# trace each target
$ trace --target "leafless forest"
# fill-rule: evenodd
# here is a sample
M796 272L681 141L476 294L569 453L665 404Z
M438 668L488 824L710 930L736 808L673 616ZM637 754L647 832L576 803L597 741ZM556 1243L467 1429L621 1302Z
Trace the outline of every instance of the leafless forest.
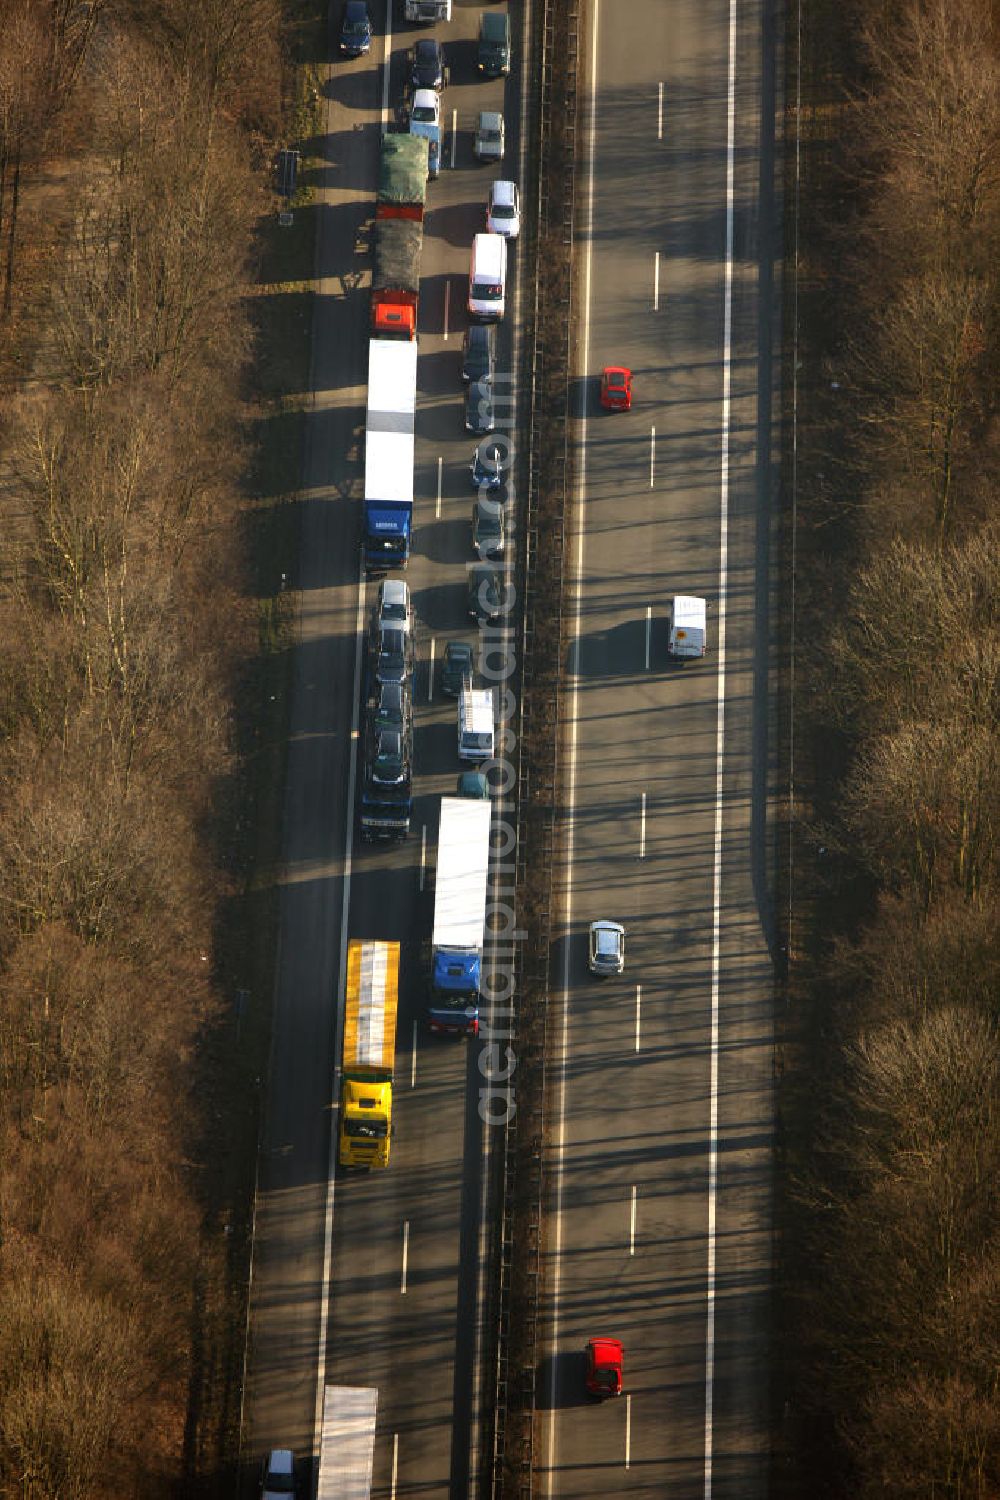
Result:
M224 857L232 799L234 695L254 640L240 539L241 488L250 459L245 411L252 346L245 306L252 243L283 86L278 0L0 0L0 566L0 1336L0 1494L27 1498L192 1493L193 1473L211 1468L190 1407L194 1361L213 1357L198 1322L206 1284L225 1271L201 1186L208 1156L225 1148L196 1067L230 1002L215 968L215 930L231 878Z
M785 1494L980 1500L1000 1494L1000 1069L997 1029L1000 970L1000 515L997 470L997 271L1000 234L1000 77L998 15L984 0L860 0L856 5L806 7L801 283L803 399L797 688L800 772L815 810L797 853L786 1069L781 1093L787 1173L783 1214L786 1250Z

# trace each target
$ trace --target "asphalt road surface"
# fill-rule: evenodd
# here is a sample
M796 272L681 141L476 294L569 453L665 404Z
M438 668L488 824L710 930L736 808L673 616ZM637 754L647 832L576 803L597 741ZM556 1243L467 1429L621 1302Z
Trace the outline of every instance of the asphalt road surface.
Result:
M369 0L377 34L369 57L333 63L328 73L323 178L319 186L312 392L304 465L300 567L300 629L292 660L291 728L274 1032L258 1197L244 1432L247 1467L272 1446L293 1447L309 1494L322 1381L379 1388L374 1493L463 1499L475 1493L480 1393L476 1371L483 1134L476 1108L479 1082L475 1049L459 1041L433 1041L421 1030L439 797L454 790L458 770L454 701L442 699L435 681L447 638L475 639L465 600L473 495L468 467L475 441L465 433L460 372L469 257L473 234L483 226L489 181L518 171L517 75L520 34L515 23L515 65L511 80L480 81L475 65L479 3L455 0L453 21L428 29L404 25L398 3L386 22L386 0ZM380 135L400 99L406 51L420 35L443 40L452 77L444 93L442 172L428 187L419 320L415 546L408 574L416 619L414 830L406 845L360 847L351 823L360 642L375 588L360 583L359 560L367 367L369 254ZM345 937L392 938L402 943L392 1159L387 1172L330 1179ZM471 144L477 111L505 109L508 151L502 172L475 164ZM510 369L517 312L516 294L500 340L501 367Z
M548 1157L547 1346L541 1384L547 1409L539 1423L538 1494L756 1498L767 1493L772 1107L772 867L767 809L774 782L771 568L776 455L774 389L776 213L773 142L775 62L763 4L594 0L585 43L590 87L577 197L585 222L578 244L579 489L573 555L575 628L569 656L567 857L562 873L566 922L557 960L553 1129ZM709 599L709 655L682 668L667 663L666 607L675 591ZM625 1398L593 1404L583 1394L583 1345L592 1335L618 1336L625 1345ZM602 981L587 974L587 926L596 917L623 921L629 934L624 975ZM604 413L597 402L597 376L611 362L633 368L636 396L630 413Z

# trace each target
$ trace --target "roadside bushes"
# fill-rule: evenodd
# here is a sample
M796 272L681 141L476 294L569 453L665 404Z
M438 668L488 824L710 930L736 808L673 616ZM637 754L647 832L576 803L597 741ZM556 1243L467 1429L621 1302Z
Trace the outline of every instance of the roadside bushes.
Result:
M838 375L810 438L825 475L826 495L806 507L806 566L841 607L815 630L816 693L804 712L818 778L832 764L834 781L813 787L822 812L816 833L818 890L808 959L793 967L792 982L809 1015L788 1094L797 1134L791 1146L790 1263L794 1265L795 1405L802 1419L798 1472L812 1494L970 1499L1000 1494L1000 1425L996 1416L1000 1339L1000 673L1000 520L992 394L998 362L996 252L1000 234L1000 62L992 16L970 1L906 0L899 6L855 9L858 49L841 81L851 93L852 143L839 159L838 191L850 205L843 236L824 247L843 259L830 278L844 336L813 354ZM827 527L838 500L839 533ZM831 730L841 759L828 757Z
M38 369L4 404L0 694L0 1496L83 1498L113 1489L149 1497L191 1490L183 1466L197 1292L204 1251L197 1150L210 1134L206 1101L193 1091L194 1057L219 1023L220 999L212 964L213 935L228 885L209 835L220 785L232 771L231 696L252 641L237 539L238 483L248 463L241 423L241 380L252 347L243 310L250 234L262 200L250 156L278 98L278 11L270 1L74 7L18 0L23 32L59 51L53 28L81 25L76 70L61 78L60 119L73 125L74 181L57 274L36 337ZM0 57L0 156L14 138L3 134L4 57ZM6 220L19 253L32 248Z

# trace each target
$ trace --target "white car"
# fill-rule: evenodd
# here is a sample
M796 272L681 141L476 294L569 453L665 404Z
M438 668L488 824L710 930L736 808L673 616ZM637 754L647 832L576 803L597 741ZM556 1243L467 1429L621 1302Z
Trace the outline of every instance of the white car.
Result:
M427 88L419 88L414 92L410 114L410 121L419 124L424 124L439 127L441 106L440 97L435 90Z
M625 946L625 929L621 924L608 920L598 920L591 924L589 932L589 968L591 972L602 976L622 974L624 968Z
M508 239L518 238L520 226L519 196L516 184L508 180L497 180L493 184L490 192L487 209L487 231L502 235Z
M481 161L501 162L504 154L504 119L501 113L494 111L481 111L477 118L477 127L474 142L474 155Z

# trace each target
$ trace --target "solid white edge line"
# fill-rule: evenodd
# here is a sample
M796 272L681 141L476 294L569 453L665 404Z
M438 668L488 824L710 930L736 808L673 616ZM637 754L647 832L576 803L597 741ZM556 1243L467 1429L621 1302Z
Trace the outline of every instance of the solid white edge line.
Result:
M407 1287L408 1253L409 1226L409 1221L404 1221L403 1226L402 1258L401 1275L400 1295L406 1295Z
M629 1471L630 1465L631 1435L631 1394L626 1394L625 1449L625 1469Z
M704 1500L711 1500L713 1471L713 1426L715 1354L716 1243L718 1177L719 1019L719 987L721 918L723 787L723 763L725 743L725 711L726 621L728 578L728 527L732 354L732 304L734 229L735 93L736 0L729 1L726 224L720 498L720 549L718 605L717 750L713 886L709 1144L706 1315Z
M574 671L569 698L569 734L568 738L565 927L560 1028L556 1068L556 1124L553 1154L555 1165L555 1194L552 1259L552 1352L550 1380L549 1427L546 1463L546 1493L552 1495L556 1447L556 1372L560 1322L559 1312L566 1115L566 1075L567 1071L571 933L573 908L571 876L575 843L574 831L578 709L578 675ZM590 353L590 317L594 212L594 178L596 135L596 90L598 27L600 0L594 0L590 74L588 82L589 132L587 159L587 208L582 309L582 370L588 372ZM577 517L579 521L575 562L576 579L573 603L571 640L579 643L585 531L586 442L587 424L584 381L581 385L579 469Z
M362 562L359 566L357 605L354 680L345 835L343 890L340 939L340 962L337 985L335 1030L340 1051L340 1002L345 990L347 959L347 937L353 853L353 839L356 785L356 768L365 605L365 575ZM324 1250L317 1366L317 1382L314 1418L314 1443L317 1454L321 1450L328 1314L332 1265L332 1243L341 1061L338 1054L334 1060L330 1117L330 1136L324 1232Z
M393 1443L391 1477L391 1485L390 1494L391 1500L395 1500L397 1489L399 1433L393 1433Z
M384 45L381 134L385 135L388 130L388 106L392 41L392 10L393 0L387 0Z
M636 984L636 991L635 1032L635 1051L639 1053L641 1045L641 999L642 989L641 984Z

